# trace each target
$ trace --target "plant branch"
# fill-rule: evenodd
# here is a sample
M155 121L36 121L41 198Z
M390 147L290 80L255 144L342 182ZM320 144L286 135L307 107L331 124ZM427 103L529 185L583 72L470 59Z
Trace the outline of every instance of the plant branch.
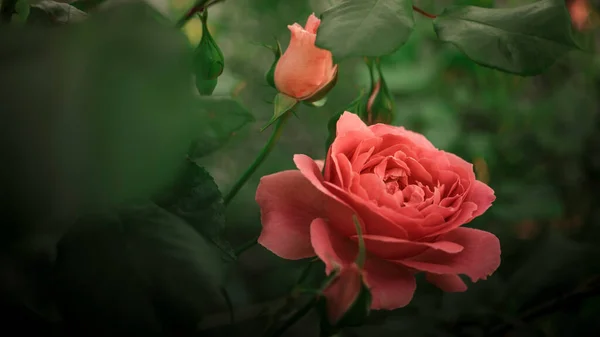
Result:
M198 13L200 13L206 9L218 3L225 1L226 0L197 0L193 6L178 20L176 24L176 28L180 28L184 27L187 22L191 19Z
M434 19L438 16L429 13L413 5L412 7L415 12L419 13L424 16L433 19Z
M272 150L277 141L280 137L282 133L285 123L291 114L291 112L287 112L277 120L274 130L269 139L255 160L234 185L228 194L224 198L224 203L226 207L236 195L243 186L265 159Z

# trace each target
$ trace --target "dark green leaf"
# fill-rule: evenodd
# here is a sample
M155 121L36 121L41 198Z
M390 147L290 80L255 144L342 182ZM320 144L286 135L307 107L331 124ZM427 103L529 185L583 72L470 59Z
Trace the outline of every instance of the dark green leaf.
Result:
M200 120L192 108L193 93L190 89L191 57L185 36L172 28L164 27L156 22L154 10L143 4L127 4L105 10L76 25L68 25L59 30L30 27L13 31L5 29L0 32L0 68L1 100L0 149L4 160L1 185L11 203L10 211L26 217L43 218L49 216L58 218L73 217L88 210L109 207L137 198L148 198L172 181L185 156L193 137L193 128Z
M175 333L179 335L192 333L204 314L224 305L218 288L223 276L222 264L217 255L205 239L181 219L154 205L146 205L123 210L120 214L84 218L59 244L55 273L59 306L66 322L79 336L163 336Z
M166 209L184 219L200 233L223 251L229 259L235 259L235 255L233 250L229 243L223 238L223 234L225 222L225 209L222 196L214 180L206 170L198 165L194 162L188 161L186 166L175 185L170 188L165 194L161 196L157 202L160 206Z
M542 0L534 3L512 8L483 8L471 6L454 7L447 9L434 20L434 28L439 38L443 41L452 43L471 59L480 65L520 75L537 75L569 51L577 48L573 38L570 19L563 0Z
M322 21L318 31L316 45L320 47L331 51L336 60L354 56L369 56L376 57L392 53L404 44L408 39L413 30L414 22L411 0L345 0L340 4L322 13Z
M196 159L208 155L217 150L222 146L243 127L256 119L237 101L231 98L221 97L202 97L197 100L200 123L195 127L196 131L196 139L189 154L191 158Z

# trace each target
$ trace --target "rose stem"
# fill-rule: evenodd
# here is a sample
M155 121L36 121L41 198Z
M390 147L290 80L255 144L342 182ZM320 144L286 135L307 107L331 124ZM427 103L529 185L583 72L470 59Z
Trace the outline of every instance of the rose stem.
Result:
M193 6L178 20L176 24L176 28L182 28L196 13L200 13L205 9L220 2L225 0L197 0Z
M224 198L224 204L227 206L251 176L261 164L272 150L275 144L281 135L285 123L291 114L291 111L288 111L277 120L274 130L267 142L255 160L234 185L228 194Z
M437 16L426 12L423 10L413 5L412 7L414 11L415 11L426 17L433 19L435 19Z

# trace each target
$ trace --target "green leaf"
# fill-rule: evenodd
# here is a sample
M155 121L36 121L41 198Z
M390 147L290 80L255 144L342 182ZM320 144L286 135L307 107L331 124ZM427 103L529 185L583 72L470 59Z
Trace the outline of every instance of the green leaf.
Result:
M231 98L221 97L201 97L197 100L199 117L200 121L196 127L196 138L188 155L195 160L210 154L217 150L227 142L238 131L247 124L255 121L254 117L237 101Z
M185 220L206 238L218 247L224 252L229 260L235 259L235 253L229 242L224 239L223 235L225 223L225 209L222 196L214 180L206 170L192 161L187 161L185 168L174 185L169 188L165 193L158 198L157 204Z
M15 10L17 13L17 18L19 22L26 22L30 12L30 5L28 0L18 0L16 4L15 5Z
M414 22L412 7L412 1L408 0L345 0L340 4L322 13L322 21L318 31L316 45L321 48L330 50L336 60L357 56L366 56L375 57L390 54L403 45L408 39L413 30Z
M200 118L192 112L193 93L190 89L191 55L185 35L171 28L160 25L155 18L156 12L145 5L129 3L103 10L76 25L67 25L59 30L29 27L13 31L4 29L0 33L0 73L2 116L0 135L0 150L6 160L3 165L4 172L0 181L7 196L21 216L41 218L50 216L63 219L75 217L84 212L121 204L137 198L148 198L174 179L194 137L193 128Z
M299 102L298 100L292 97L286 95L282 93L278 93L275 97L273 105L274 105L274 114L270 121L261 129L261 133L263 131L276 121L287 112L292 111Z
M32 23L48 25L55 25L79 22L87 18L87 14L84 12L69 4L55 1L43 0L31 5L30 13L28 17L28 22Z
M223 304L219 289L223 276L222 264L217 255L205 239L181 219L154 205L143 205L124 210L118 214L90 217L81 220L59 244L55 271L57 300L66 323L81 336L143 336L188 335L196 330L196 325L206 313L215 310L217 303L221 308Z
M483 8L471 6L464 6L448 8L434 20L434 28L440 40L453 44L472 60L480 65L520 75L535 75L540 73L569 51L578 48L573 39L570 19L563 0L542 0L534 3L512 8Z

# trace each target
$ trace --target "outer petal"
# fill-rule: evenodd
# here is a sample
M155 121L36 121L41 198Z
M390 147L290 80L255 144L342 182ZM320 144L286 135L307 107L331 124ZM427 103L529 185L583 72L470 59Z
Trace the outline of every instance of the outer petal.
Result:
M435 274L464 274L470 277L473 282L486 278L494 272L498 267L500 263L500 244L498 238L494 235L488 232L470 228L460 227L450 232L440 236L439 240L449 241L454 242L464 247L460 253L452 254L437 250L429 250L413 258L396 261L399 263L410 268Z
M310 242L310 225L313 219L324 215L323 203L324 195L319 191L298 171L285 171L266 176L262 178L256 192L256 200L261 210L261 220L263 227L258 242L263 246L282 258L295 260L310 257L315 255Z
M345 111L340 117L337 122L336 127L336 136L341 136L346 134L349 132L355 131L365 137L374 137L374 133L366 125L360 118L359 116L353 113Z
M451 274L436 274L428 273L426 277L427 281L435 285L442 290L448 292L463 292L467 290L467 286L466 285L459 276Z
M331 323L337 323L352 306L356 301L360 293L362 284L362 273L355 264L352 264L347 266L342 267L339 274L323 293L327 300L326 306L328 317Z
M496 198L494 194L494 190L484 183L475 179L471 187L471 190L467 199L477 205L477 210L473 214L473 218L479 216L485 212L486 210L490 208L493 202Z
M403 127L392 126L385 124L376 124L370 126L369 129L377 136L392 135L396 135L401 136L408 139L416 145L424 149L435 150L435 146L423 135L412 131L407 130Z
M363 238L367 251L385 260L391 260L408 258L422 253L428 249L432 249L442 251L447 253L454 254L461 252L464 248L460 245L456 243L447 241L427 242L418 242L406 240L383 236L371 235L363 235ZM355 236L351 238L358 243L358 238Z
M407 269L379 259L368 254L365 263L365 282L370 290L373 298L372 309L382 309L391 310L405 306L411 301L416 287L416 282L412 274ZM323 219L316 219L311 225L311 237L314 249L318 257L325 262L328 275L336 266L346 266L352 264L356 258L358 248L356 244L341 236Z

